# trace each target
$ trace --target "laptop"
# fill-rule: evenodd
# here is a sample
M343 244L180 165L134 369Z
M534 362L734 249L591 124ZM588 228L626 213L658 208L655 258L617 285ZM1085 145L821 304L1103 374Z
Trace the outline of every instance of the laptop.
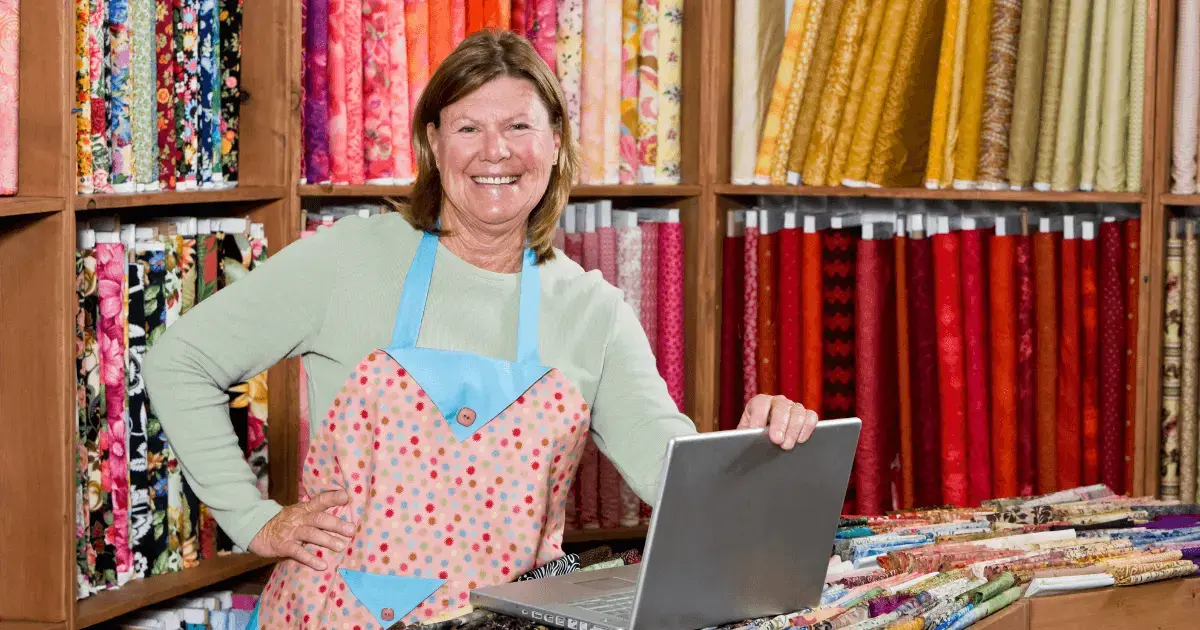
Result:
M736 621L791 613L818 604L861 429L859 418L821 421L808 441L787 452L769 441L764 429L724 431L677 437L670 442L641 564L491 586L472 590L469 601L475 607L570 630L693 630Z

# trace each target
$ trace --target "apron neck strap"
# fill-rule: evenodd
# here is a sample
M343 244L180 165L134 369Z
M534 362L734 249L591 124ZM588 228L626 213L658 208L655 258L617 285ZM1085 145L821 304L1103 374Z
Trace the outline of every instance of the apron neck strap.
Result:
M425 232L407 274L395 320L390 348L414 348L418 339L437 253L438 237ZM538 363L538 336L541 288L540 283L540 271L536 263L536 255L531 248L526 248L523 253L520 287L516 361L524 363Z

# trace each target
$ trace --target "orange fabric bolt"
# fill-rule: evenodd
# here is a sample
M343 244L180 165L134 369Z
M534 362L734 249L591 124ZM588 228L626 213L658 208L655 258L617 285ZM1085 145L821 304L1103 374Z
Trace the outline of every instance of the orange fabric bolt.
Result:
M907 238L903 235L897 235L894 240L896 297L897 361L899 412L901 479L900 497L902 510L914 507L913 447L912 442L912 404L910 390L910 377L908 333L906 250Z
M801 265L802 303L802 392L801 403L807 408L814 411L822 418L823 363L822 290L822 253L821 232L803 233L801 240L802 261Z
M1081 452L1081 413L1080 404L1081 394L1080 371L1080 294L1079 277L1080 238L1064 238L1062 242L1061 259L1061 313L1057 405L1057 482L1059 488L1074 488L1080 485L1082 467Z
M1018 494L1016 453L1017 449L1017 414L1016 325L1015 236L993 237L990 249L990 302L993 382L992 399L992 434L993 494L998 497L1012 497Z
M429 27L430 63L432 68L436 69L440 64L454 49L456 42L454 42L450 2L429 2Z
M1036 413L1037 493L1049 493L1057 491L1057 443L1056 439L1057 401L1058 322L1056 233L1050 232L1038 232L1033 234L1035 295L1035 319L1036 339L1035 354L1036 376Z
M485 25L486 12L485 7L485 0L467 0L467 27L466 34L469 35L483 29Z

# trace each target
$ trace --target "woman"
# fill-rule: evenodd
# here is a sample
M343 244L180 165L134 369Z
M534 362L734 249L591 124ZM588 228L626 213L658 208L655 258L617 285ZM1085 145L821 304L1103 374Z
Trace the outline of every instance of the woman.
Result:
M466 39L432 76L414 114L413 135L420 167L409 210L365 219L351 218L282 250L262 267L200 304L168 331L147 357L146 377L159 416L194 489L236 544L264 557L287 558L277 566L259 607L261 627L387 627L396 621L415 623L465 605L471 588L510 580L561 555L566 499L588 433L641 498L652 502L668 439L696 430L672 403L636 315L615 288L552 251L551 237L578 167L562 93L553 75L526 41L512 34L483 32ZM312 410L328 409L316 422L302 475L302 503L284 507L260 497L227 418L224 388L291 356L304 356ZM741 425L767 427L773 442L789 449L810 435L817 416L782 397L759 396L748 403Z

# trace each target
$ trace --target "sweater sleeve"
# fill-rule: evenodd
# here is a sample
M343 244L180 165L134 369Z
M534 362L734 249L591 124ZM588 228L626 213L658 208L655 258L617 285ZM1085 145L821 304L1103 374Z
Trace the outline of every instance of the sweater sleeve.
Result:
M200 500L209 505L217 522L240 548L246 549L261 527L283 508L276 502L263 499L255 484L255 476L243 456L229 416L227 388L267 369L283 359L306 353L323 324L336 281L338 233L349 228L341 225L283 248L257 269L195 306L167 330L146 355L143 374L153 407L189 483Z
M592 409L592 431L597 446L611 461L626 481L642 500L652 505L656 497L667 446L672 437L696 433L695 423L678 410L657 367L656 360L639 320L630 305L619 299L603 360L602 369Z

